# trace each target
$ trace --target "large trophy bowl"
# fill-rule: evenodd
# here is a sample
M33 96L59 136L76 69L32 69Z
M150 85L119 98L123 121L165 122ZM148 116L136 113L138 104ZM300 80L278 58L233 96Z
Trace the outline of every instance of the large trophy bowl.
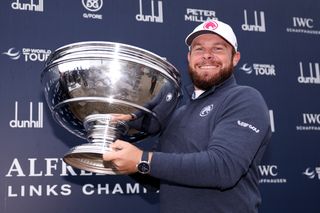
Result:
M79 137L86 139L84 143L72 148L63 158L66 163L76 168L91 172L109 174L121 174L121 171L115 170L110 162L103 161L102 156L105 152L112 151L110 145L117 139L135 142L158 133L166 120L175 107L180 93L180 75L176 68L158 55L143 49L129 45L111 42L90 41L70 44L55 50L48 59L41 75L41 79L47 103L55 120L65 129ZM133 119L122 119L122 117L131 118Z

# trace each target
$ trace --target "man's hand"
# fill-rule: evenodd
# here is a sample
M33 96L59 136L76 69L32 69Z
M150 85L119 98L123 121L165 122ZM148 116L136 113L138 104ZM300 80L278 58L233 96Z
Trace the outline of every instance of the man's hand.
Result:
M133 114L111 114L112 116L112 121L129 121L134 119Z
M110 145L110 147L115 151L109 151L103 154L103 160L111 162L114 167L119 173L124 174L131 174L137 172L137 170L136 165L140 162L142 154L142 150L141 150L135 146L127 142L120 140L116 140L115 142Z

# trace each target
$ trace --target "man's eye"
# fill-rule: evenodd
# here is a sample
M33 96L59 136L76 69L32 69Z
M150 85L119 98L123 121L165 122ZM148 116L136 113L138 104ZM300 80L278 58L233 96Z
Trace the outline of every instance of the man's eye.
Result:
M197 47L193 50L200 51L204 48L198 47Z

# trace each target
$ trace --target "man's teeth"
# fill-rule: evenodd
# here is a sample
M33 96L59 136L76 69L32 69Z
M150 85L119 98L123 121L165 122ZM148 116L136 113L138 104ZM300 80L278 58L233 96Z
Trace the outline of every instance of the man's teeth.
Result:
M206 65L204 66L200 66L200 68L205 69L207 69L216 68L217 66L210 65Z

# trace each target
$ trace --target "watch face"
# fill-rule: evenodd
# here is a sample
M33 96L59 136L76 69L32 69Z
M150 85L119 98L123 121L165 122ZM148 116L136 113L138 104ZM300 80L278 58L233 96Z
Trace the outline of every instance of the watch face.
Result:
M150 169L150 166L148 162L144 161L143 161L139 163L137 167L138 171L143 174L145 174L149 173Z

